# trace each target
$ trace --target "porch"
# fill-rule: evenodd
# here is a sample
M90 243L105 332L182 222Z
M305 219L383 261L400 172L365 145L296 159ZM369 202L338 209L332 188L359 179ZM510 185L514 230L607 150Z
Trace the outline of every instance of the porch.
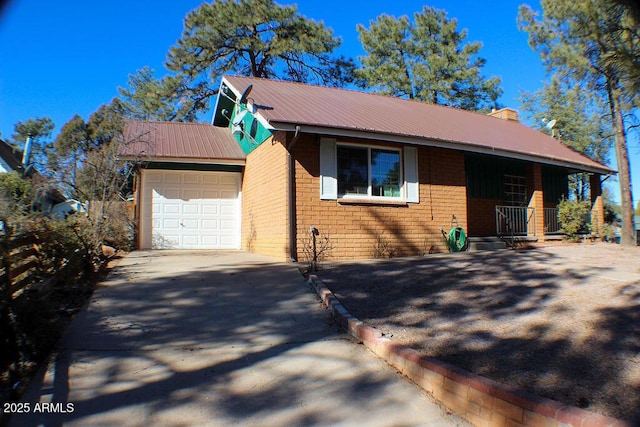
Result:
M505 249L509 246L514 248L518 243L557 240L563 239L564 235L560 230L560 225L558 219L558 208L544 208L544 234L541 239L537 234L536 229L536 221L535 208L524 207L496 206L495 211L496 218L495 223L497 232L494 236L469 237L469 250L473 251L484 250L496 250Z
M510 161L489 156L467 155L466 162L468 235L472 238L500 238L516 240L542 241L562 238L558 216L558 203L569 194L569 175L582 172L567 168L520 161ZM592 173L589 177L589 185L592 207L591 219L593 232L598 235L602 229L604 216L600 174Z
M495 206L496 232L497 237L532 237L537 241L538 228L536 222L539 216L536 213L536 207ZM548 208L543 208L543 234L547 239L551 236L562 236L560 221L558 219L558 208Z

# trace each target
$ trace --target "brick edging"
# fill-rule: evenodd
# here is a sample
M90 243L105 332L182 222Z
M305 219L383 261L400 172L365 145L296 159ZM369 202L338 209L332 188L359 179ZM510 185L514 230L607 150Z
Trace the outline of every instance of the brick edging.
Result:
M347 332L365 345L458 415L477 426L511 425L516 426L567 426L584 427L591 426L634 427L631 423L591 412L546 398L539 397L524 391L472 373L439 360L421 354L416 350L394 343L380 331L366 325L348 312L335 296L316 275L309 275L308 282L339 323Z

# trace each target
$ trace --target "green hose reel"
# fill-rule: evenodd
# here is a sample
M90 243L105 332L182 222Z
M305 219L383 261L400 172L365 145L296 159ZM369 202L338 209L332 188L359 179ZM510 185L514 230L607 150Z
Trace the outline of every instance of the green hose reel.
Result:
M461 227L452 227L445 239L450 252L454 252L465 251L467 244L467 237L463 228Z

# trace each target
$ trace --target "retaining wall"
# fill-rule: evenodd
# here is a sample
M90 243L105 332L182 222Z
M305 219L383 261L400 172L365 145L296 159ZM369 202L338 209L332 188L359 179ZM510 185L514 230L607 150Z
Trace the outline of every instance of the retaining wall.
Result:
M309 275L309 283L343 328L350 334L405 375L455 413L478 427L511 426L562 427L566 426L585 427L597 426L620 427L634 427L632 423L593 413L546 398L542 398L532 394L480 376L433 358L422 355L416 350L398 344L385 337L382 332L366 325L351 315L317 276Z

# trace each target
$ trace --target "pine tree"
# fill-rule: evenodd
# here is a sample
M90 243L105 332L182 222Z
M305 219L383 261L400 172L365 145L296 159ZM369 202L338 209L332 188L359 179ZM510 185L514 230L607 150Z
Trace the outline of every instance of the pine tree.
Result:
M265 78L273 78L335 86L341 86L351 81L354 65L352 60L331 55L341 42L323 23L306 18L298 13L296 6L280 6L272 0L223 0L203 4L185 17L183 35L168 53L166 66L173 73L158 80L153 79L153 72L148 68L143 68L130 78L129 88L120 89L132 116L145 118L194 121L198 114L208 109L210 99L216 92L220 77L226 73Z
M444 11L425 6L421 12L415 14L413 23L406 15L399 18L381 14L375 21L371 21L368 29L361 25L357 27L361 43L367 55L359 58L363 66L355 71L363 86L369 86L386 94L471 110L495 107L497 99L501 93L499 77L486 79L480 74L486 60L477 56L482 46L479 42L464 43L467 35L466 30L458 31L456 19L448 19Z
M610 122L614 133L615 149L620 182L622 229L621 244L631 245L635 239L633 221L633 204L631 186L631 176L625 115L640 103L638 92L631 89L638 83L631 80L629 62L618 59L628 54L636 59L640 54L640 32L629 25L631 15L624 3L604 0L587 0L580 2L565 0L542 0L542 16L528 6L521 6L519 13L519 27L528 32L530 45L540 53L543 62L548 70L567 76L590 92L592 96L607 99Z
M607 163L612 141L610 126L603 113L605 106L593 99L578 85L569 85L558 76L554 75L549 83L545 83L542 89L533 93L524 93L521 98L523 111L537 124L541 131L555 137L568 146L592 159L601 163ZM575 194L579 200L585 200L588 195L589 178L587 174L578 174L570 177L570 188ZM553 127L548 125L553 119Z

